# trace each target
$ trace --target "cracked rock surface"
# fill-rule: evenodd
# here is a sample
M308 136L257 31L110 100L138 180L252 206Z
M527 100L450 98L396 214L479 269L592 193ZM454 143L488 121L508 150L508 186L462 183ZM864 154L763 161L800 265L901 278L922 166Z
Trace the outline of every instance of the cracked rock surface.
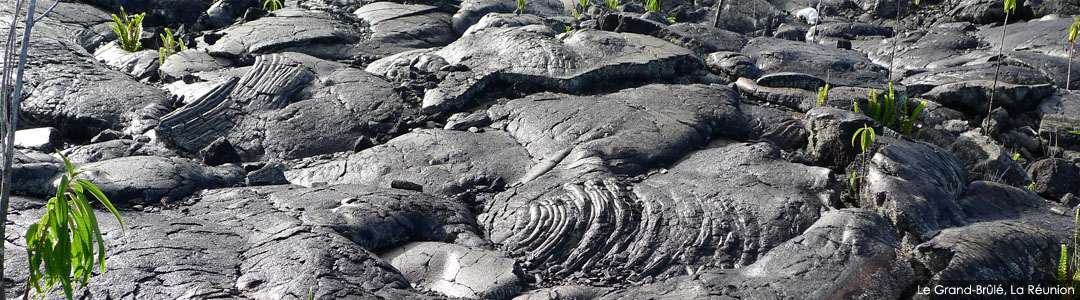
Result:
M1080 64L1070 71L1071 46L1063 36L1080 7L1070 1L1024 0L1010 19L1003 43L1000 1L946 0L898 6L890 0L659 1L657 12L631 0L610 9L605 1L527 0L522 8L507 0L285 0L281 9L269 11L256 0L90 0L60 3L33 28L23 81L4 253L6 298L20 298L28 278L25 230L40 219L66 168L61 153L118 206L124 228L100 205L93 205L107 244L107 268L74 292L77 299L924 299L919 286L1023 282L1055 286L1062 243L1070 247L1080 195ZM121 5L130 13L147 12L141 50L124 51L110 26ZM161 59L159 35L167 28L189 48ZM0 22L23 18L9 1L0 5ZM860 146L858 131L875 133L871 143ZM874 113L873 106L898 105L893 113Z

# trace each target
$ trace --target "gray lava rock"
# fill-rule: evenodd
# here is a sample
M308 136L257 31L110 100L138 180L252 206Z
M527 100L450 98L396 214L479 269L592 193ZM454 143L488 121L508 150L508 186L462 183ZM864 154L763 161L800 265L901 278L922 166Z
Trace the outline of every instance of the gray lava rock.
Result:
M370 73L297 53L285 53L257 57L254 65L239 79L233 78L219 84L209 93L162 118L157 130L161 139L189 152L199 151L218 138L226 138L236 147L243 161L300 158L320 154L351 150L359 137L371 137L392 130L402 113L403 102L388 83Z
M128 13L147 12L147 25L155 25L184 23L191 24L195 22L199 16L211 6L214 0L92 0L87 2L103 7L105 7L117 12L123 7Z
M88 139L103 129L122 129L133 123L139 116L136 111L148 105L166 105L165 93L157 88L139 83L127 74L109 69L96 61L78 45L68 41L49 37L39 37L31 45L27 60L42 63L40 67L27 68L24 86L25 97L22 103L23 112L20 116L20 125L58 128L67 138Z
M452 16L452 26L455 32L460 33L465 33L469 27L478 22L481 18L490 13L511 13L515 12L517 8L515 2L500 1L492 0L466 0L461 2L460 9ZM556 0L535 0L527 2L524 14L530 14L542 17L551 17L569 14L569 10L562 1Z
M690 23L668 24L668 20L663 18L659 13L649 14L660 20L652 20L636 16L620 14L610 14L599 20L601 29L610 31L634 33L652 36L691 50L700 55L718 51L738 51L746 44L747 40L743 35L706 25Z
M1039 111L1042 115L1038 131L1039 135L1044 143L1051 144L1074 150L1080 150L1080 134L1072 134L1068 131L1080 130L1080 94L1069 92L1061 93L1044 100L1040 107Z
M762 76L756 80L757 85L766 87L777 88L793 88L812 91L816 91L820 88L826 86L826 81L823 79L812 75L801 73L781 72L783 73L775 73Z
M513 182L523 176L530 163L528 153L504 132L471 133L470 132L437 130L418 130L398 137L384 144L373 147L339 160L308 168L288 171L287 176L291 182L308 186L321 182L333 184L342 183L359 183L383 186L389 186L395 180L410 181L423 187L426 192L444 194L455 194L478 185L485 186L500 177Z
M817 43L834 39L852 40L862 37L892 37L894 34L891 28L883 26L864 23L833 22L811 26L807 32L805 40L812 43Z
M147 203L157 203L164 198L176 200L186 197L200 190L231 186L244 180L244 172L239 166L229 165L214 168L202 166L191 160L182 158L166 158L151 156L133 156L95 162L77 167L86 170L81 177L95 184L117 205Z
M215 166L230 163L238 163L242 160L234 147L228 140L223 137L220 137L199 151L199 155L203 163L211 166Z
M729 52L722 51L711 53L705 58L708 68L712 73L724 76L730 80L734 81L741 77L756 79L761 76L762 72L756 65L753 59L745 55L735 52Z
M1018 187L1025 187L1032 181L1019 163L1012 160L1012 155L1001 146L987 137L973 132L965 132L949 147L949 151L962 163L974 179L997 182Z
M250 8L257 7L263 4L256 0L216 0L199 18L197 24L206 29L215 29L225 27L232 24Z
M983 80L992 79L997 68L994 63L983 63L979 64L935 69L906 77L901 82L912 95L920 95L929 91L938 86L949 84ZM1036 86L1053 82L1050 78L1041 72L1030 68L1007 65L1002 65L999 74L999 83Z
M741 52L757 60L758 65L766 74L781 72L804 72L822 78L828 78L831 85L865 86L876 87L886 82L886 68L876 64L861 53L817 44L798 42L765 37L752 39Z
M245 181L248 186L271 185L289 184L284 173L284 165L280 164L267 164L259 169L248 173L246 177Z
M809 131L807 151L814 161L824 165L843 166L854 160L861 150L852 145L852 137L858 129L867 126L872 127L879 136L883 133L880 125L865 115L847 110L828 107L817 107L806 113L805 128Z
M867 171L860 168L855 169L858 176L862 177L862 184L858 189L859 207L872 209L893 223L897 230L905 235L911 234L917 240L924 240L935 235L938 231L951 227L965 224L964 215L957 201L964 191L968 178L967 174L959 161L943 149L927 144L910 142L879 136L877 143L885 144L874 153L867 166Z
M1044 228L1012 220L1002 220L976 223L967 226L946 229L930 240L915 247L914 257L931 272L930 284L941 284L947 286L956 286L960 281L1008 279L1013 282L1056 282L1056 263L1060 254L1060 237L1055 237Z
M870 39L854 42L855 49L865 53L876 63L886 66L892 61L894 65L894 80L909 71L918 71L937 72L941 69L958 67L968 62L976 60L977 55L989 55L980 53L974 55L972 51L979 47L980 40L975 34L975 28L968 23L940 23L926 29L910 31L885 41ZM1009 71L1003 69L1002 80L1007 82L1021 83L1007 80ZM952 78L941 78L943 82L930 81L929 83L945 84L951 82ZM976 75L956 72L956 76L974 76ZM893 59L893 45L895 41L895 59ZM980 74L975 79L988 78ZM906 82L910 79L904 78L905 85L912 85Z
M750 144L718 141L705 150L692 153L665 173L657 174L630 188L604 175L581 183L570 182L552 186L543 180L535 181L497 195L480 217L492 241L523 260L525 266L551 282L565 283L576 277L585 276L606 282L620 282L650 278L664 279L701 266L737 267L749 265L814 222L820 213L830 170L789 163L778 158L779 150L766 143ZM714 245L716 250L706 252L686 251L688 245ZM576 270L591 270L581 274Z
M498 13L488 13L481 18L477 23L469 27L462 35L469 35L483 30L489 28L499 28L520 27L530 25L541 25L545 24L545 18L530 14Z
M975 80L945 84L935 87L921 96L941 104L970 114L981 115L988 111L991 90L994 82L985 80ZM1048 84L1038 85L1019 85L998 82L994 103L995 107L1003 107L1012 114L1021 114L1038 106L1043 99L1053 95L1056 90L1053 86Z
M491 120L486 111L481 110L470 113L458 113L450 116L445 124L444 129L449 130L466 130L471 127L479 127L486 126L491 124Z
M174 54L168 57L162 65L157 69L161 78L164 83L168 83L180 80L198 73L217 70L232 66L233 63L229 60L220 58L215 58L204 51L193 49L189 49Z
M502 257L501 253L486 250L470 248L458 245L435 242L414 242L396 247L379 254L406 277L412 285L425 290L434 291L449 297L493 299L505 299L513 296L521 290L521 281L515 273L516 266L513 260Z
M654 84L599 96L575 96L548 93L535 95L494 106L488 110L492 120L505 123L506 130L536 158L567 157L567 161L595 161L589 164L621 174L639 174L650 168L675 161L696 146L704 145L712 135L736 138L745 137L750 126L738 110L739 96L731 89L720 85L670 85Z
M734 270L706 269L687 275L653 283L638 285L606 294L599 299L700 299L718 296L743 299L766 295L783 299L794 298L820 299L839 298L891 299L900 298L910 292L918 278L908 259L898 247L899 239L888 222L879 216L862 210L845 209L824 212L819 220L801 234L777 246L752 265Z
M1071 162L1065 160L1053 158L1047 158L1035 162L1028 166L1028 171L1034 183L1034 192L1047 199L1056 201L1061 200L1067 193L1080 194L1080 168Z
M206 48L211 55L235 59L248 54L260 54L289 51L302 53L325 59L336 60L348 59L362 52L359 48L353 47L362 40L363 36L358 25L334 17L324 12L311 11L287 7L276 11L270 16L226 28L218 32L223 36Z
M298 188L294 186L286 189L279 188L266 196L276 209L295 212L304 224L329 227L369 250L381 249L411 241L428 241L451 242L467 246L480 246L483 242L474 230L476 226L474 217L461 202L451 199L426 195L411 190L382 188L365 185L330 185L316 188Z
M472 71L451 73L436 88L426 90L422 106L427 113L436 113L467 106L469 100L483 89L488 82L496 78L505 82L526 82L534 89L575 92L591 89L595 84L615 82L630 78L637 80L645 78L662 79L701 73L705 70L703 62L689 50L652 37L629 33L616 33L592 30L576 30L560 35L548 27L536 25L522 27L486 29L463 37L435 53L452 65L463 65Z
M375 2L361 7L354 12L356 16L370 24L370 28L374 33L366 43L377 46L383 54L391 54L410 50L431 48L445 45L454 41L456 35L451 26L451 14L439 11L437 7L424 5L407 5L388 2Z
M139 80L146 79L157 73L158 65L158 52L153 50L144 50L136 52L129 52L121 48L118 43L107 43L102 46L97 48L94 53L94 58L113 68L124 72Z
M74 163L88 163L125 157L138 156L173 157L179 156L174 151L154 144L149 144L129 139L116 139L107 141L72 147L60 152L66 156Z

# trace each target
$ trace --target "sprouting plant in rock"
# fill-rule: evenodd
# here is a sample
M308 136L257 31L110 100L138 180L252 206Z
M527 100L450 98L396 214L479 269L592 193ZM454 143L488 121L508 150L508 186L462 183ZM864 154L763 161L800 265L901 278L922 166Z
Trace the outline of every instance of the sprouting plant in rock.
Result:
M677 22L675 17L673 16L669 17L666 18L670 21L670 22L675 23Z
M31 286L42 296L59 284L68 299L73 297L74 282L78 282L83 288L87 284L96 265L105 272L105 245L95 212L91 206L90 197L94 198L111 212L115 216L123 230L123 222L118 212L105 195L93 183L77 177L85 171L75 169L68 158L61 155L67 171L61 178L54 197L49 199L46 206L46 212L39 222L29 226L26 233L27 251L30 269L27 288L23 295L29 295Z
M818 91L817 106L819 107L823 106L827 97L829 89L829 85L825 84L823 87L819 87Z
M605 2L607 7L612 10L616 10L619 5L620 5L620 1L618 0L606 0Z
M991 95L988 107L988 113L984 121L983 128L988 131L991 114L993 110L993 105L997 92L997 87L1003 51L1009 16L1015 11L1016 5L1016 0L1004 0L1005 19L1003 24L1002 37L999 46L999 50L996 61L995 74L991 91Z
M572 9L572 16L576 19L580 19L580 13L577 8L573 8L575 9Z
M524 13L524 9L526 4L526 0L516 0L517 9L516 12L518 14Z
M109 25L117 35L121 48L130 52L137 52L141 47L140 39L143 31L142 23L146 13L142 13L133 15L128 15L122 6L120 9L121 15L111 14L115 24Z
M865 153L872 145L876 140L876 133L874 129L864 124L863 127L856 130L852 137L851 146L860 148L860 153ZM856 173L852 173L849 183L853 191L857 191L857 181L859 177ZM863 159L863 170L867 170L867 163L869 159ZM858 146L856 146L856 141L858 141Z
M910 138L919 138L922 129L916 130L918 118L927 105L927 101L922 101L913 108L909 108L909 99L902 97L898 100L893 86L890 82L888 92L879 101L877 92L873 90L869 91L867 106L864 114L886 127L891 128ZM857 102L855 105L855 111L860 112Z
M1080 32L1080 17L1074 16L1073 15L1074 21L1070 26L1068 31L1067 40L1070 44L1069 53L1069 60L1067 69L1066 90L1070 90L1071 78L1071 69L1076 38L1077 38L1078 32Z
M1061 251L1059 259L1058 267L1056 272L1059 285L1075 287L1080 283L1080 252L1078 252L1078 236L1080 236L1080 209L1076 209L1074 217L1074 233L1072 247L1072 252L1070 255L1068 246L1065 243L1061 244Z
M660 10L660 0L646 0L646 11L655 12L659 12Z
M269 11L275 11L280 9L284 7L284 6L281 0L265 0L263 6L263 8Z
M1072 130L1067 132L1070 134L1077 135L1080 135L1080 130Z
M162 42L163 47L159 47L159 65L163 64L166 58L177 52L183 51L187 49L185 44L182 39L174 38L173 34L169 28L165 28L165 33L160 35Z

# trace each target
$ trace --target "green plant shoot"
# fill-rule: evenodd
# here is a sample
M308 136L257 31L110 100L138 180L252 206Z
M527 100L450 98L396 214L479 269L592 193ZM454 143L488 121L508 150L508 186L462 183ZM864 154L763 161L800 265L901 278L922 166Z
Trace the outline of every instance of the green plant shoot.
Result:
M1012 160L1014 161L1018 161L1019 157L1020 159L1020 155L1021 154L1017 153L1013 155Z
M174 37L170 29L165 28L165 33L159 35L162 41L163 47L159 47L159 65L162 65L167 57L173 54L187 49L185 44L182 39L178 39ZM177 47L180 49L177 51Z
M516 0L517 9L517 13L519 14L524 13L524 9L526 4L526 0Z
M646 10L648 11L655 12L659 12L660 10L660 0L647 0L646 4Z
M823 106L827 97L829 86L827 83L824 87L819 87L818 93L817 106L819 107Z
M1068 42L1073 44L1076 40L1078 33L1079 30L1080 32L1080 20L1077 16L1073 16L1074 20L1074 21L1070 26L1068 36Z
M1077 135L1080 135L1080 130L1072 130L1067 132L1070 134Z
M281 0L265 0L264 3L263 8L269 11L275 11L280 9L284 7L284 6Z
M573 8L575 9L572 9L572 16L576 19L580 19L580 14L577 8Z
M1006 13L1014 13L1016 8L1016 0L1004 0L1004 9Z
M1068 277L1067 275L1068 257L1068 250L1067 245L1061 243L1061 252L1059 260L1058 268L1057 273L1057 277L1059 284L1065 284Z
M583 11L588 8L589 0L581 0L579 4L580 4L580 7L582 10Z
M620 1L618 0L607 0L606 3L607 7L612 10L617 10L617 8L620 4Z
M141 47L141 42L139 41L143 33L142 23L146 13L142 13L133 15L128 15L123 7L120 7L121 15L112 14L114 24L108 26L117 34L120 47L129 52L137 52Z
M73 298L73 281L79 282L81 287L85 287L91 275L96 262L104 273L105 269L105 244L95 213L90 204L88 195L93 197L115 215L123 231L123 222L118 212L105 195L93 184L86 180L77 177L85 171L80 170L76 171L69 160L61 154L67 171L61 178L55 196L49 199L46 206L46 213L39 222L29 226L26 235L27 252L29 260L29 273L27 294L29 294L29 287L33 287L39 295L45 295L59 283L68 300ZM95 243L97 250L95 262Z
M864 128L860 128L854 133L851 144L854 148L856 140L859 140L859 147L862 153L871 147L876 140L876 134L874 129L864 124Z

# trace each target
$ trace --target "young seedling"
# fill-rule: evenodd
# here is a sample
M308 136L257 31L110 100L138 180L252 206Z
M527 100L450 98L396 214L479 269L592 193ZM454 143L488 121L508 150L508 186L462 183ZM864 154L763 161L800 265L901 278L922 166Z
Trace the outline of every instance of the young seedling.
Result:
M264 3L263 8L267 10L272 12L280 9L284 7L284 6L281 0L265 0Z
M864 126L856 131L853 135L851 143L852 147L856 147L855 143L857 139L859 143L858 147L861 153L865 153L872 145L876 140L876 134L874 129L864 124ZM849 181L852 190L857 192L857 182L858 176L853 172ZM867 163L869 159L865 159L863 162L863 169L867 170Z
M659 12L660 10L660 0L647 0L646 3L646 10L652 12Z
M616 10L620 3L619 0L606 0L606 4L608 8L612 10Z
M1075 42L1079 31L1080 31L1080 20L1077 16L1073 16L1074 20L1069 29L1067 39L1070 45L1069 54L1069 61L1067 71L1066 90L1070 90L1071 78L1071 67L1072 65Z
M918 117L927 105L927 101L922 101L913 109L909 111L907 98L898 101L892 83L889 83L889 94L885 94L879 102L876 91L872 90L868 93L868 99L866 115L877 121L886 127L892 128L907 137L917 139L921 131L912 132L916 127L916 123ZM859 112L857 102L855 105L855 112ZM897 103L901 103L898 110Z
M84 179L77 178L84 170L75 170L69 159L61 154L67 171L61 178L55 196L49 199L46 206L46 213L39 222L29 226L25 235L30 269L27 287L23 294L28 298L31 286L40 295L45 295L59 283L68 300L73 298L74 282L79 282L81 287L85 287L97 262L101 272L105 272L105 244L95 213L89 201L91 196L104 206L116 217L122 230L125 228L118 212L108 199L95 185Z
M121 48L129 52L137 52L141 47L141 42L139 41L143 32L142 23L146 13L142 13L133 15L128 15L123 7L120 7L121 15L111 14L115 24L108 26L117 34L119 43Z
M159 48L159 66L163 64L166 58L177 52L183 51L187 49L185 44L182 39L178 39L174 37L170 29L165 28L165 33L159 35L164 46ZM179 51L177 51L177 46L179 47Z
M983 125L984 130L989 130L990 119L993 108L993 103L995 99L997 91L996 89L998 82L1000 68L1001 64L1002 56L1007 28L1008 21L1010 14L1016 10L1016 0L1004 0L1005 19L1003 25L1002 35L999 47L999 52L997 56L996 63L995 73L992 90L991 91L991 96L988 107L988 112Z
M579 4L580 4L580 9L581 7L582 12L586 11L587 8L590 2L589 0L581 0Z
M1080 135L1080 130L1072 130L1067 132L1070 134L1077 135Z
M520 15L520 14L524 13L524 9L526 4L526 0L516 0L516 2L517 8L516 13Z
M817 105L819 107L823 106L827 97L827 96L829 89L829 85L827 84L824 86L819 88L818 92Z
M572 11L572 16L576 19L580 19L580 14L577 8L574 8Z

